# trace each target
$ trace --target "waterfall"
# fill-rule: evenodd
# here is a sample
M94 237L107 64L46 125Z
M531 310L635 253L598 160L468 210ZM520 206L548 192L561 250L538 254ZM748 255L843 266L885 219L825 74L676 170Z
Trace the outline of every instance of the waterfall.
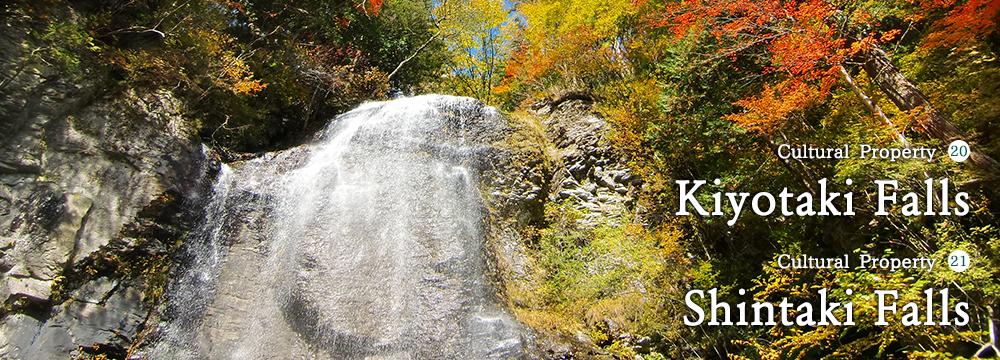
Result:
M148 353L153 358L248 358L419 359L515 358L525 356L526 331L497 305L487 278L481 226L486 210L477 188L477 170L489 165L487 155L507 124L497 110L473 99L431 95L367 104L336 118L314 143L222 169L203 226L186 240L181 262L186 269L170 287L164 320Z

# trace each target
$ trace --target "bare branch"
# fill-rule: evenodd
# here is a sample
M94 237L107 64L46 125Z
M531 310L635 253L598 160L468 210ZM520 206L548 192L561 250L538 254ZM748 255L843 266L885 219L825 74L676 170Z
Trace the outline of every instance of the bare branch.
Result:
M425 48L442 34L442 30L438 27L438 32L426 41L419 47L408 57L398 64L396 68L389 74L387 76L387 80L391 80L394 75L407 63L413 59Z
M886 125L893 131L897 138L897 142L903 146L909 148L910 146L904 135L896 129L895 125L887 116L879 106L873 102L870 98L856 83L847 70L843 65L838 65L838 69L846 82L863 103Z

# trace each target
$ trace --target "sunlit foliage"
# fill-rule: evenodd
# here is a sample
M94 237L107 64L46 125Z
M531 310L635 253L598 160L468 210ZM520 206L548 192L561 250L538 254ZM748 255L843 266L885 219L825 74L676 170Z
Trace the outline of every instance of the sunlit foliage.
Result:
M503 78L506 63L513 37L515 21L503 1L497 0L474 0L464 1L450 0L441 2L433 11L440 24L440 31L450 53L451 57L440 85L445 92L476 98L491 104L497 104L494 98L494 88L498 86Z
M997 156L998 64L995 59L997 1L846 2L807 0L799 1L645 1L613 3L592 0L567 5L557 1L526 2L519 7L525 24L509 63L507 79L498 91L511 94L512 101L548 95L567 88L588 91L600 99L597 108L613 125L615 144L646 182L641 200L644 222L652 230L668 224L682 230L683 248L693 256L688 286L703 289L718 287L727 301L778 301L787 296L802 301L816 301L816 289L829 288L838 301L856 301L860 325L849 327L699 328L683 335L684 344L663 342L675 357L746 358L941 358L991 356L996 339L987 331L993 327L997 256L994 252L995 174L989 168L951 162L939 154L950 139L962 133L989 157ZM921 189L924 178L948 178L972 194L974 213L964 217L874 217L870 202L861 201L857 216L837 218L744 217L733 228L713 217L673 217L677 201L673 179L717 179L722 182L708 191L814 192L817 179L853 180L855 196L871 196L875 179L900 179L900 188ZM861 270L844 272L775 270L775 254L787 253L820 256L866 253L875 256L928 256L940 259L957 247L984 259L977 272L953 273L946 266L931 273ZM973 319L968 327L922 327L872 326L872 289L898 289L905 300L920 300L924 289L952 288L954 298L969 302ZM776 158L775 149L779 144L918 146L939 148L935 162L886 162L856 159L815 161ZM571 267L550 267L561 285L589 277ZM581 294L562 292L549 295L565 304ZM582 322L572 329L599 331L601 326ZM904 101L899 94L923 98L918 106ZM748 289L748 298L730 294L738 288ZM564 315L546 321L570 321ZM939 131L952 125L958 132Z

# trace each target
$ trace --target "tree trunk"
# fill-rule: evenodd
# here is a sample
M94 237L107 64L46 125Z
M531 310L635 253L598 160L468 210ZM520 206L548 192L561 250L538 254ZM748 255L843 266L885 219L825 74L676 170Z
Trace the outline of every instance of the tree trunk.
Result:
M848 84L854 92L867 107L895 134L898 143L909 149L910 145L905 136L894 124L877 104L873 102L867 94L858 85L848 71L843 65L837 66L843 78Z
M883 92L891 99L900 110L907 111L920 108L922 112L918 121L919 128L929 136L948 144L952 141L965 138L962 131L935 109L926 97L915 84L906 78L892 62L888 55L882 49L874 48L865 53L864 70L876 83ZM1000 163L980 151L974 146L970 145L971 151L969 161L974 167L996 175L1000 174Z

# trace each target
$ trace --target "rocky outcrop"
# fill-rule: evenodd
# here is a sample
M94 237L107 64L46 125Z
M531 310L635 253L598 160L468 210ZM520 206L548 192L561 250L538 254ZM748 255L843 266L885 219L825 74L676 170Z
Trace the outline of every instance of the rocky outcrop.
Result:
M592 110L593 100L582 94L570 93L549 101L544 101L536 106L535 114L541 117L546 129L546 134L554 149L555 169L551 177L550 201L569 201L579 210L587 210L582 221L587 225L594 225L599 221L614 221L634 207L641 179L633 174L627 163L628 159L621 156L613 148L606 136L608 124Z
M195 216L192 206L183 206L198 199L213 165L181 115L181 105L169 92L105 94L97 86L63 79L56 70L37 64L25 72L6 67L0 97L0 272L0 301L5 302L0 323L0 358L66 358L81 351L122 357L146 319L156 295L148 276L138 269L143 266L166 266L172 246ZM26 29L9 24L0 35L1 61L4 65L17 64L30 44Z
M490 168L484 169L483 186L488 193L489 205L497 217L515 221L513 228L523 228L530 225L543 225L544 204L548 202L565 203L585 212L580 225L591 227L603 222L613 224L623 216L634 210L636 197L641 190L642 180L633 174L628 165L628 159L617 153L606 136L609 124L592 109L594 101L587 94L569 93L554 99L542 99L526 113L515 115L511 122L512 131L504 136L503 144L499 144Z
M494 171L487 170L483 185L491 191L494 206L506 216L515 218L520 225L536 224L542 220L544 203L548 201L569 203L577 209L586 211L582 225L593 226L600 221L612 223L633 208L642 182L628 167L628 160L616 152L606 136L609 124L592 109L594 101L588 94L570 92L554 98L546 98L538 101L527 114L516 115L512 125L515 130L504 139L505 144L498 147L507 150L495 159Z
M523 307L519 300L535 297L531 293L540 280L536 259L538 230L547 227L545 213L565 206L583 213L577 224L581 232L601 225L614 225L635 218L627 215L635 210L635 203L643 182L628 167L627 159L618 154L605 136L610 125L593 110L594 101L588 94L569 93L540 100L529 111L511 116L512 131L498 148L503 150L494 157L494 169L484 172L482 185L487 193L486 199L492 215L487 219L486 240L493 277L502 297L511 308ZM594 357L606 354L583 332L572 334L543 331L536 333L535 346L539 357L557 359Z

